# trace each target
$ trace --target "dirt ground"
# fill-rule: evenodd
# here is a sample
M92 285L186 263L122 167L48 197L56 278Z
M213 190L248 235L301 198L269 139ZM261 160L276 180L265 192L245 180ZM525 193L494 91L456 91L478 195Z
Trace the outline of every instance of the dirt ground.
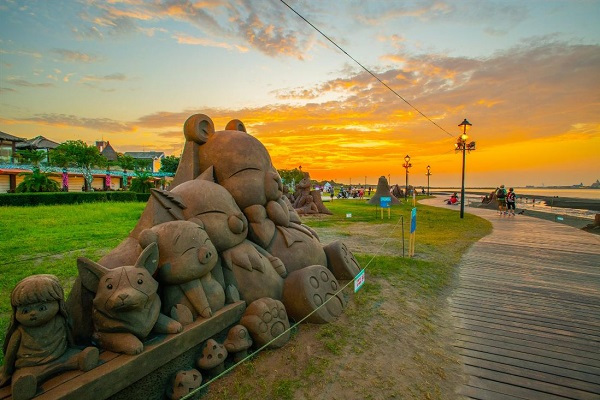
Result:
M367 274L367 282L356 295L352 286L346 289L349 303L342 317L328 325L301 324L284 347L277 350L268 350L245 362L211 384L202 399L246 398L251 399L456 399L455 391L463 378L458 356L452 345L454 338L451 317L447 309L447 293L437 297L420 293L417 287L411 287L390 277L384 279L371 277ZM360 236L342 236L333 230L317 229L322 243L328 243L336 239L342 239L349 249L356 253L371 254L393 253L387 249L378 226L363 224Z

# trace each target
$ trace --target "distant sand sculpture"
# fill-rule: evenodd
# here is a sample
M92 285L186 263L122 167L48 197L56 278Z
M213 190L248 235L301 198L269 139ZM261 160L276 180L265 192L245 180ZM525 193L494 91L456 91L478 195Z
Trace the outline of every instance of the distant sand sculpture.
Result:
M381 197L391 197L391 204L400 204L400 201L390 192L390 188L387 180L385 176L381 176L378 181L378 182L375 194L368 202L368 204L379 205Z

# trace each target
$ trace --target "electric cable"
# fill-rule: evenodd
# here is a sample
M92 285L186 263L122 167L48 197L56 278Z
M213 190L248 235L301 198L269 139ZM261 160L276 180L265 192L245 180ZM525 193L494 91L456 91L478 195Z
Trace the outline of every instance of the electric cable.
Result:
M450 133L422 112L392 88L380 79L379 77L364 66L324 33L320 30L303 16L299 13L283 0L279 0L300 18L308 24L331 43L341 51L370 75L374 78L380 83L422 116L441 130L450 136L453 137L456 136Z

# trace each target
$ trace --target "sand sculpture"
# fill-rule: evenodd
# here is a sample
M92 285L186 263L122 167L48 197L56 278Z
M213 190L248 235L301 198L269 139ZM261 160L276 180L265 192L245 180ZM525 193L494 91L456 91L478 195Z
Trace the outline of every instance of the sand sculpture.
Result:
M332 215L331 211L326 208L321 199L321 190L311 190L311 180L308 172L303 172L303 179L296 184L293 199L293 207L296 212L301 215L310 214L327 214Z
M378 181L378 182L375 194L370 200L369 198L368 204L379 205L381 197L391 197L391 204L399 204L400 202L396 196L391 193L389 185L387 180L385 176L381 176Z
M0 369L0 388L12 380L12 399L17 400L33 399L39 384L51 376L63 371L76 370L88 371L98 364L99 350L95 347L88 347L82 350L74 348L68 325L68 316L65 305L63 288L55 276L46 274L29 276L18 283L11 293L11 304L13 311L4 343L4 364Z
M185 146L171 190L154 190L136 226L125 240L97 262L83 258L78 259L79 273L65 305L60 294L48 301L65 313L52 311L62 326L60 343L67 343L67 336L80 346L89 346L78 357L79 362L63 368L91 369L98 360L98 350L133 355L144 354L147 339L168 335L184 335L188 326L210 326L214 315L221 315L210 331L220 332L192 347L188 363L172 373L160 392L172 399L180 398L201 385L203 374L216 375L228 359L242 360L253 347L280 348L290 339L290 320L327 323L341 315L347 303L337 280L352 280L360 270L359 264L343 243L337 241L324 246L314 231L302 223L293 205L283 194L283 185L266 149L238 120L231 121L223 131L215 131L212 120L205 115L197 114L190 117L184 124ZM5 345L7 365L2 370L2 384L21 382L20 364L12 364L16 333L9 333ZM29 398L35 394L35 383L60 369L44 367L39 359L26 382L34 384L34 389L17 397L20 390L13 390L13 398ZM244 306L237 319L224 325L222 310L229 306ZM34 346L44 348L47 342L31 335ZM61 351L53 351L53 359L64 360ZM67 312L73 328L67 331Z

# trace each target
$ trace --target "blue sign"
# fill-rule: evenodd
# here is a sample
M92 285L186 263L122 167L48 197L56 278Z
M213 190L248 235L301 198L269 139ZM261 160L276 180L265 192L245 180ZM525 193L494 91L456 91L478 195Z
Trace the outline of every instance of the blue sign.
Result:
M391 204L391 197L387 196L389 197L380 197L380 204L381 208L390 208Z
M364 275L365 270L363 268L356 276L354 280L354 292L357 292L360 288L365 282L365 273Z
M412 209L411 214L411 224L410 233L414 233L416 229L416 221L417 211L416 207Z

